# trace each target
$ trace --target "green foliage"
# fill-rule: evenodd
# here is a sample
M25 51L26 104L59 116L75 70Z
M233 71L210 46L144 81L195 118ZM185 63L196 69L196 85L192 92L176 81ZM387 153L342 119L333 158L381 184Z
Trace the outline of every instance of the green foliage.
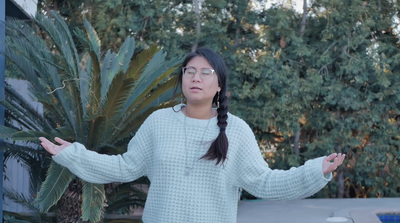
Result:
M332 182L317 196L340 197L371 197L398 196L400 192L399 170L399 86L399 77L398 3L386 0L372 1L351 1L317 0L311 2L305 15L305 32L301 34L302 15L288 6L287 1L268 9L263 7L267 1L232 1L228 0L202 1L199 20L194 10L193 1L97 1L94 8L87 0L79 8L72 4L67 6L66 1L50 1L59 3L72 24L81 17L77 15L86 10L83 17L93 22L96 29L109 38L107 44L115 48L121 46L128 33L133 34L139 48L156 41L167 51L169 56L186 54L195 45L207 45L223 54L230 69L230 110L247 121L252 127L263 148L265 157L272 167L285 169L302 164L305 160L334 152L343 152L347 154L345 164L339 169ZM201 22L200 33L196 30L197 22Z
M233 80L232 108L249 121L261 137L270 134L274 135L274 146L279 151L274 155L285 163L274 163L275 167L286 168L303 163L307 159L333 152L343 152L348 155L345 164L338 172L344 172L344 177L336 179L345 186L344 191L328 192L329 196L368 197L399 196L400 182L394 176L398 171L399 131L397 118L399 113L398 87L400 82L395 70L399 63L387 58L395 58L399 56L398 39L394 32L391 19L396 11L388 9L394 6L382 1L381 10L371 2L367 5L354 1L317 1L307 19L307 27L304 37L300 35L297 23L301 18L293 12L284 8L272 8L267 11L264 25L266 26L265 38L270 40L266 53L257 58L260 69L252 72L240 72L248 75L236 74ZM295 154L292 145L296 143L295 134L300 131L299 155ZM337 190L332 183L327 188ZM369 20L378 16L379 20L375 21Z
M52 206L56 204L63 194L66 189L69 185L69 183L76 177L66 168L61 166L54 162L51 162L50 166L48 170L48 175L45 180L41 187L41 191L38 193L37 197L34 202L35 206L42 212L47 212Z
M128 141L147 116L156 109L171 105L172 89L176 81L176 76L172 75L179 61L179 59L165 60L165 53L156 45L135 54L135 42L133 38L127 37L117 52L108 51L102 55L100 38L89 22L84 21L84 30L75 29L74 36L62 17L55 12L51 12L51 18L40 14L36 16L34 26L15 20L8 20L7 25L7 42L5 55L21 72L24 78L30 82L29 92L44 106L44 114L40 114L27 102L14 92L1 103L7 110L15 124L0 128L0 138L15 141L23 141L37 144L39 135L51 139L57 136L70 141L79 141L89 149L102 153L115 154L124 152ZM65 168L51 162L46 178L35 200L35 205L43 212L47 212L60 198L75 176ZM104 186L83 182L82 220L96 222L101 221L106 195ZM78 53L76 39L83 48ZM9 151L18 151L16 147L8 146ZM46 37L44 41L37 33ZM7 87L8 92L12 92L11 88Z
M102 216L102 210L104 201L106 198L105 190L103 185L95 184L84 182L83 183L83 194L87 194L86 199L84 198L82 206L82 219L95 219L96 222L99 221Z

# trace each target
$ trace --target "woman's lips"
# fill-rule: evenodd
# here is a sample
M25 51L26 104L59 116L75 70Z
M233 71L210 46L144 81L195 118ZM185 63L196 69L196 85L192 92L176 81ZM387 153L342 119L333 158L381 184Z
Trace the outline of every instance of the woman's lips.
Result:
M192 87L189 89L193 92L198 92L202 90L201 88L197 87Z

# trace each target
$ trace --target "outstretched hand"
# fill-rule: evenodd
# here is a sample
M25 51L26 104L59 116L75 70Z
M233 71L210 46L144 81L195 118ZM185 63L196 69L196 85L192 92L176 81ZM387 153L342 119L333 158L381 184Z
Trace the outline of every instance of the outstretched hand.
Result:
M336 154L338 153L334 153L324 158L322 168L323 174L327 174L334 171L339 166L342 164L345 157L345 154L340 154L342 153Z
M55 155L62 150L70 145L71 145L71 143L64 140L58 137L55 137L55 141L61 145L57 145L53 143L47 139L43 137L40 137L39 139L41 142L41 144L50 154Z

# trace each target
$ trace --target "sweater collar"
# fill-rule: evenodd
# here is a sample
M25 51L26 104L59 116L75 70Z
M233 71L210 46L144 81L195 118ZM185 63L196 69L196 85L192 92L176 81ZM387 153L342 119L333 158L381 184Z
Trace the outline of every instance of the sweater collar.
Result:
M204 128L206 127L208 122L209 122L209 119L198 119L187 117L186 118L186 124L189 126L195 126ZM177 104L179 105L175 105L172 110L175 114L178 120L183 123L185 118L185 116L182 111L182 107L187 106L184 104ZM215 127L215 128L219 127L217 125L218 120L216 115L215 117L212 117L209 124L210 125L210 129Z

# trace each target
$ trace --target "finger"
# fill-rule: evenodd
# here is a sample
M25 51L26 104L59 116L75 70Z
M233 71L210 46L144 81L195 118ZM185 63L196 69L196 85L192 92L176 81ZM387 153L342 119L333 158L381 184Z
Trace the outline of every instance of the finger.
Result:
M337 166L339 166L343 163L344 157L344 155L340 153L339 154L338 156L337 159L338 157L337 162Z
M52 147L54 144L50 141L47 139L43 137L38 138L41 140L41 145L46 149Z
M332 153L332 154L325 158L325 160L329 162L337 157L337 154L336 153Z
M333 163L337 165L340 159L341 153L340 153L334 158Z
M55 137L55 141L60 144L69 144L69 142L62 139L58 137Z
M340 157L336 157L334 160L333 165L334 163L334 169L338 169L337 168L340 164Z
M45 143L41 143L41 144L45 150L52 154L54 153L53 148L54 147L50 145Z
M339 166L343 163L345 156L345 155L340 153L339 154L337 158L336 157L334 162L337 168Z
M47 138L43 137L39 137L39 140L43 143L47 143L45 144L51 143Z
M331 172L335 171L336 169L336 165L333 163L329 163L328 171Z
M342 164L346 156L346 154L342 154L341 161Z

